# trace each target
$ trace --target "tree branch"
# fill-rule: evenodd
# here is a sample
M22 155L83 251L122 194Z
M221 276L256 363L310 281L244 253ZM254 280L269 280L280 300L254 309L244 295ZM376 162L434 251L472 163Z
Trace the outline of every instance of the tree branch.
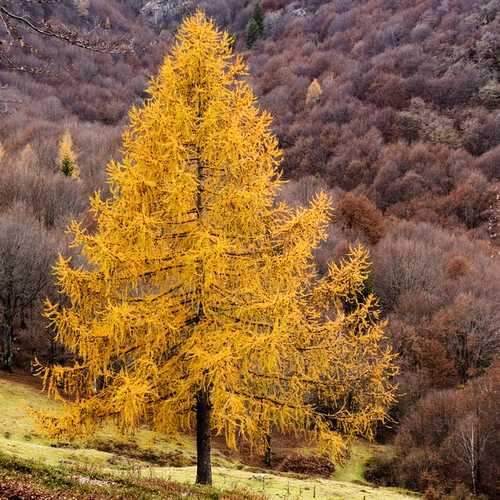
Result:
M99 53L122 54L129 51L130 47L126 47L120 42L116 42L112 44L108 44L103 41L89 41L79 38L77 34L66 29L57 31L53 29L48 24L46 28L35 25L32 21L22 16L15 14L0 4L0 13L17 22L34 32L46 37L54 38L77 47ZM7 30L10 34L10 29ZM3 19L5 24L5 19Z

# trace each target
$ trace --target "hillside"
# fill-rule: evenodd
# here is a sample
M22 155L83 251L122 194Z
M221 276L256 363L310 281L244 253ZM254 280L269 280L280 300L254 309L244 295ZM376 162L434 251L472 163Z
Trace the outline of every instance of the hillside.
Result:
M355 242L368 247L373 268L369 287L379 298L390 346L399 354L398 401L391 411L393 424L376 432L379 443L391 443L394 455L374 459L372 478L381 484L397 485L441 498L464 490L496 498L500 493L500 416L497 410L500 381L500 127L500 2L496 0L262 0L264 31L250 44L247 33L257 0L74 0L35 2L0 1L0 7L45 29L52 29L81 41L79 47L32 30L23 21L0 22L0 310L3 319L2 336L12 336L11 361L15 368L28 370L34 355L45 361L68 362L68 355L55 342L40 314L43 298L56 296L50 269L59 250L79 260L64 231L71 218L81 219L91 232L94 228L88 209L88 196L98 189L106 196L105 167L110 158L121 158L121 137L130 107L145 104L145 87L172 45L180 19L199 6L235 36L235 49L249 61L249 82L259 98L259 105L273 114L273 126L284 155L281 167L287 183L279 196L293 206L305 205L322 189L334 200L335 212L326 244L315 253L319 271L324 274L331 259L338 262ZM23 411L16 420L16 402L25 397L44 407L46 401L21 385L15 385L12 393L3 396L10 409L5 424L12 436L0 438L0 448L25 458L32 454L54 465L71 456L105 465L113 453L53 448L36 435ZM71 133L80 174L77 181L62 175L58 158L59 143L66 130ZM251 471L237 471L224 454L218 454L217 486L221 488L226 466L242 486L255 486ZM470 454L464 443L471 431L480 433L478 486L470 473ZM154 457L173 454L191 463L194 445L183 441L179 450L168 443L154 446ZM192 469L175 469L168 473L182 480ZM80 47L86 44L104 48L101 52ZM357 494L367 487L349 483ZM297 488L309 488L309 482L297 482ZM330 480L329 487L344 488Z
M60 484L78 473L78 479L74 486L85 483L85 477L99 485L96 477L108 473L110 478L124 478L133 484L134 480L151 478L180 483L192 483L195 476L195 469L193 465L194 443L192 438L180 436L171 441L148 431L142 431L132 439L121 437L113 430L107 429L87 442L74 445L54 442L41 437L29 415L30 409L57 409L57 404L50 401L42 394L32 378L17 375L2 377L0 381L1 428L6 429L0 437L0 474L16 470L15 463L11 465L6 457L11 456L22 465L26 460L33 461L32 481L36 483L38 475L43 479L43 474L52 469L43 469L48 466L58 470ZM383 448L360 443L355 448L351 459L344 467L337 470L331 478L306 478L302 475L266 471L257 467L229 459L223 449L216 451L214 459L215 470L214 487L223 490L252 491L267 498L314 498L332 499L388 499L401 500L415 497L395 489L374 487L363 479L364 464L373 452L380 453ZM140 498L156 498L153 494ZM28 473L19 465L21 472ZM107 488L101 488L104 495ZM29 463L24 469L30 469Z

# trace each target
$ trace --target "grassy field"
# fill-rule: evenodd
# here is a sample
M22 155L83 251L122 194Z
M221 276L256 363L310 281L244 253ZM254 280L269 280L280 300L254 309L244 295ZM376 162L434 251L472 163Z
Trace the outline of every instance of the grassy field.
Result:
M183 436L169 441L150 431L142 430L132 439L125 439L111 428L105 429L85 443L56 443L50 441L38 432L29 413L29 408L40 409L57 408L57 404L48 400L30 380L17 376L8 376L0 379L0 453L15 460L29 460L41 467L51 467L56 471L78 470L78 474L91 477L101 474L142 484L151 483L158 479L171 483L192 484L195 477L195 452L193 439L189 436ZM252 491L267 498L300 499L343 499L347 500L380 499L394 500L414 498L412 494L394 489L374 487L363 479L364 463L374 453L382 451L380 447L359 442L354 446L351 458L345 466L337 469L330 479L315 478L283 473L272 473L228 458L223 450L214 450L214 486L218 491L235 489ZM147 495L137 494L137 498L177 498L151 494ZM226 498L217 496L211 492L207 498ZM199 498L197 494L188 498Z

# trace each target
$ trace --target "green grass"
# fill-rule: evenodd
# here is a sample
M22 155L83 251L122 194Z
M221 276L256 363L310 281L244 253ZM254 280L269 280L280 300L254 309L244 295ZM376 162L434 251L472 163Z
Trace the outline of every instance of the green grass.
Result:
M45 410L52 409L57 406L42 394L32 387L6 379L0 379L0 407L2 410L0 413L0 428L3 432L0 436L9 439L20 440L34 438L40 441L48 442L34 433L34 423L32 419L28 414L28 405L37 410Z
M181 436L177 439L167 440L154 432L142 430L132 439L126 439L110 426L101 431L88 442L69 445L52 442L38 432L28 409L45 410L57 410L58 404L47 399L45 395L35 388L8 378L0 380L0 428L3 432L0 436L0 454L22 461L28 459L41 468L51 468L59 474L66 470L83 470L88 475L104 473L121 480L132 477L147 484L155 480L175 482L181 485L192 485L195 477L195 451L193 439L189 436ZM339 467L330 479L313 478L281 473L271 473L230 461L220 451L214 450L214 487L219 491L235 488L252 490L269 498L307 499L311 498L357 500L369 499L400 500L414 498L413 494L395 489L375 487L364 480L364 467L366 462L375 452L379 453L385 449L379 446L359 442L353 446L351 458L343 467ZM143 498L139 494L127 498Z
M367 483L364 477L366 463L373 455L380 454L391 454L392 450L390 446L384 445L385 446L359 441L353 444L350 458L344 466L337 467L337 468L332 478L338 481L350 482Z
M213 487L201 487L151 478L142 478L129 474L123 477L103 472L92 472L76 467L50 466L31 461L11 457L0 452L0 493L6 493L14 498L56 498L76 500L90 498L97 500L128 500L132 499L143 500L179 500L183 498L188 498L194 500L233 500L245 498L249 500L261 500L265 498L258 494L244 490L219 490Z
M59 443L49 440L39 431L33 418L30 414L30 409L37 410L54 411L60 406L57 402L51 401L40 391L33 387L8 379L0 379L0 429L4 429L0 436L0 450L20 458L27 457L52 465L75 462L99 466L108 465L116 455L124 456L123 464L129 457L131 462L151 459L156 463L171 462L176 465L190 465L195 463L195 449L193 440L188 436L179 436L172 440L167 440L149 430L141 430L132 438L123 437L112 425L107 426L89 440L72 443L69 448L67 443ZM229 465L230 463L222 454L215 452L214 457L214 465Z
M280 475L217 467L214 470L214 487L219 488L246 488L253 491L262 493L269 498L306 499L364 500L403 500L415 497L406 492L390 488L379 488L369 485L326 479L316 478L300 479L291 475ZM194 468L153 468L153 476L184 483L191 480L194 476Z

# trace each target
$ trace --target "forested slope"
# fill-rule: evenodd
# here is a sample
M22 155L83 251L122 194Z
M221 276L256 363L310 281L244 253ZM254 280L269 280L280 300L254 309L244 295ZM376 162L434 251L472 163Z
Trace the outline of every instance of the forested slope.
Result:
M53 3L0 0L0 6L26 19L65 27L89 40L103 40L124 48L116 52L86 50L30 30L23 22L0 24L0 173L0 301L5 333L9 327L14 333L13 364L27 368L34 354L46 358L64 358L45 329L39 313L42 298L53 293L50 267L57 251L66 248L64 229L72 217L86 217L88 195L96 189L106 190L103 170L110 156L119 157L120 136L130 105L143 103L145 85L172 43L174 30L182 16L199 5L236 35L236 48L248 57L251 82L263 106L274 114L274 127L284 151L283 171L289 181L282 196L293 204L303 204L319 189L329 190L336 204L336 222L331 225L328 246L317 255L320 266L332 258L341 258L351 242L361 241L370 248L374 268L372 285L389 320L388 331L392 345L400 355L400 396L392 432L381 431L380 439L394 439L400 455L394 463L374 464L374 478L440 494L460 483L494 498L498 493L500 423L498 414L500 321L500 1L469 0L347 0L295 2L263 0L264 30L248 49L248 27L256 2L241 0L188 1L82 0ZM65 130L71 132L80 178L66 177L61 171L57 147ZM471 457L471 435L476 439L475 457Z

